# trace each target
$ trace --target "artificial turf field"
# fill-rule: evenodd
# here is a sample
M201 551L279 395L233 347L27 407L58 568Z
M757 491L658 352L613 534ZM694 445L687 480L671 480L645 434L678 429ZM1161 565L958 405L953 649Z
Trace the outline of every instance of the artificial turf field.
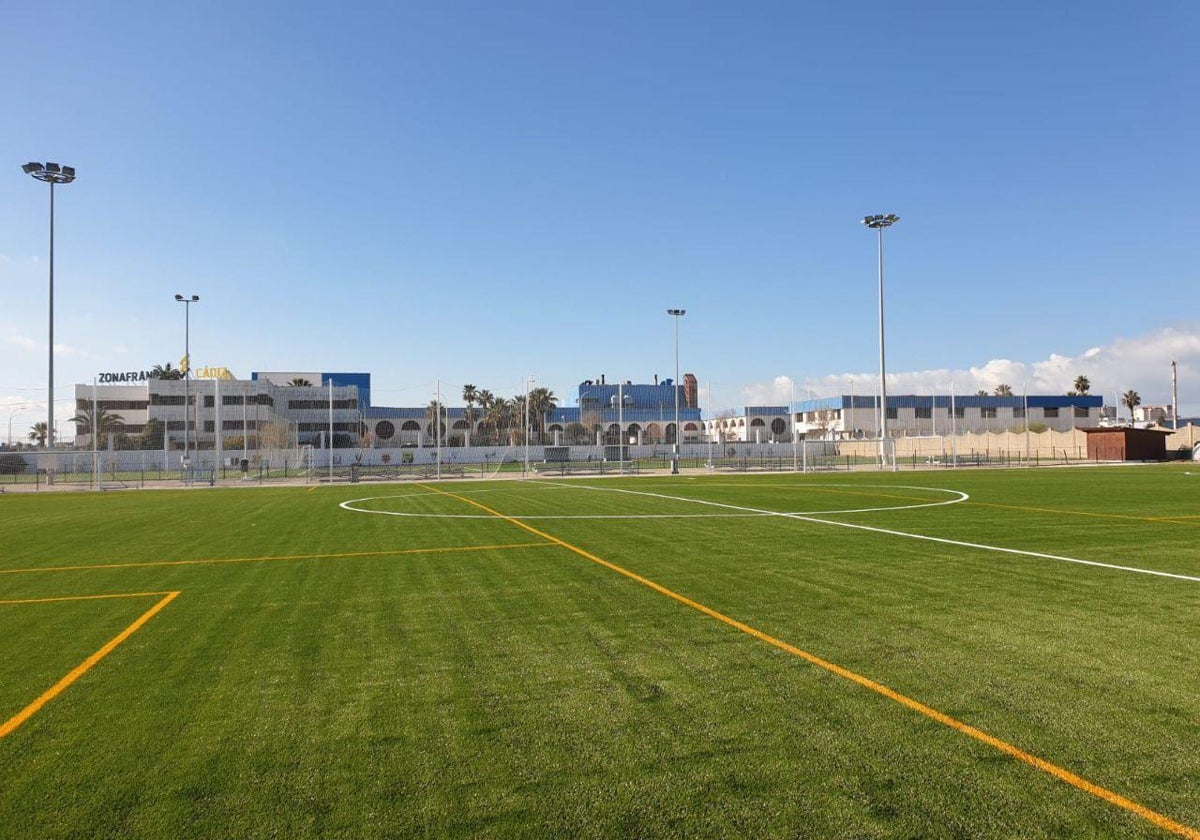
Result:
M1200 468L1169 464L1153 467L513 481L2 495L0 506L0 837L511 837L1122 838L1200 836Z

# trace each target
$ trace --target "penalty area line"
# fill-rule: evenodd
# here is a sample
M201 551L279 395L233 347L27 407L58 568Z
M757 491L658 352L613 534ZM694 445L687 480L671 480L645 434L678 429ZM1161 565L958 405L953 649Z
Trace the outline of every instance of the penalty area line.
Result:
M547 540L589 561L609 569L681 604L696 610L741 632L889 699L908 709L953 729L1076 788L1133 814L1165 830L1190 840L1200 840L1200 831L1172 819L1120 794L1096 784L1070 771L890 688L869 678L792 645L672 590L652 580L557 538L521 521L489 508L476 501L432 487L437 492L483 510L500 519Z

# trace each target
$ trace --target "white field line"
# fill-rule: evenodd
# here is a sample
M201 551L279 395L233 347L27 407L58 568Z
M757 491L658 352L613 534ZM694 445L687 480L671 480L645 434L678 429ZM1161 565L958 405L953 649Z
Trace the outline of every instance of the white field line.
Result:
M906 489L930 491L951 494L952 498L940 501L923 502L906 505L813 511L782 512L725 506L737 511L732 513L682 514L558 514L536 515L505 514L511 518L521 520L613 520L670 519L731 518L782 516L797 518L810 516L814 513L833 514L860 513L916 509L949 505L966 501L970 498L965 492L936 488L896 487L888 485L888 489ZM435 493L411 493L385 496L366 497L342 502L339 507L354 512L416 518L471 519L490 519L495 517L489 515L420 513L368 509L356 507L356 503L387 499L401 499L424 495L439 495ZM620 491L615 488L594 488L588 486L542 481L538 484L543 487L583 487L587 489L603 489L632 493L636 491ZM674 499L675 497L639 491L636 495L655 496L665 499ZM825 487L841 486L860 487L871 485L821 485ZM681 499L688 502L697 500Z
M1050 560L1200 583L1200 577L1155 570L997 546L949 539L858 524L828 520L805 514L768 511L723 503L612 487L597 487L581 484L563 484L559 486L654 497L675 501L685 501L708 506L766 514L803 521L883 534L893 536L981 550ZM938 488L901 488L896 489L919 489L930 490Z

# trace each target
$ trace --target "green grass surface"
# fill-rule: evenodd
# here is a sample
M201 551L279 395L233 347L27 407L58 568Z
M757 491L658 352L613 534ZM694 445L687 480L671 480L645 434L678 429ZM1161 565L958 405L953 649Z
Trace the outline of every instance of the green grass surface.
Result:
M658 476L630 478L34 494L0 496L0 601L179 591L178 597L0 743L0 837L490 837L1145 838L1171 836L1150 822L548 539L545 534L786 643L886 686L1186 826L1200 827L1200 582L970 547L964 542L1200 577L1200 477L1182 466L881 474ZM0 604L0 726L150 608L161 596ZM900 510L896 507L951 499L945 489L970 495L965 503ZM540 534L484 512L466 499L526 523ZM809 518L748 515L751 511L805 512Z

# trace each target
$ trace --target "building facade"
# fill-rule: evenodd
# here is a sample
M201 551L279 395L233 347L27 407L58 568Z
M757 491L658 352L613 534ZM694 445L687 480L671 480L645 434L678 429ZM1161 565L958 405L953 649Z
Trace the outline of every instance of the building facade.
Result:
M92 448L90 417L96 403L98 417L119 415L121 427L101 435L100 448L111 449L119 433L126 445L141 449L242 451L256 449L289 449L303 446L344 448L514 445L525 442L525 417L510 413L500 417L478 406L460 407L431 404L412 407L373 406L370 401L371 386L369 373L287 372L255 372L248 381L223 377L182 380L159 379L122 374L117 384L75 386L77 416L90 422L76 424L76 447ZM675 400L678 395L682 443L702 440L701 418L695 391L666 380L652 384L608 383L602 380L581 382L574 405L548 407L529 416L529 432L534 442L559 445L672 444L676 439ZM436 434L435 414L441 417L441 435Z
M932 436L971 432L997 432L1026 427L1063 431L1100 425L1103 398L1098 396L1036 395L1023 396L935 395L889 395L887 399L887 425L889 437ZM878 398L864 395L841 395L833 397L800 401L785 406L746 406L741 413L703 421L704 434L710 441L768 443L790 442L793 429L799 439L854 439L879 437Z

